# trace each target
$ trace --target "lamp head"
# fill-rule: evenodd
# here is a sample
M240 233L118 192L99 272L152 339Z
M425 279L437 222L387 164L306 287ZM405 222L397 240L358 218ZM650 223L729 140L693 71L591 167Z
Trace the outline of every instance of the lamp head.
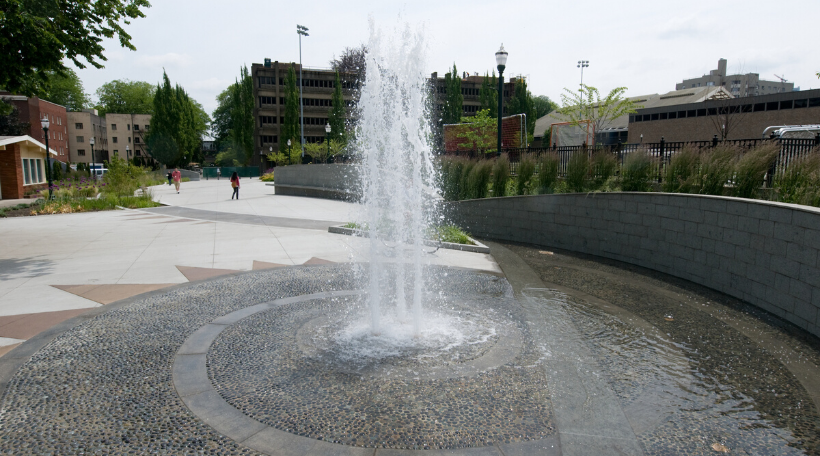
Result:
M89 144L93 147L95 143L95 138L92 136L89 140Z
M308 32L307 34L308 28L300 25L299 25L297 25L297 34L305 36L309 36Z
M500 49L495 53L497 65L501 72L505 68L508 54L504 49L502 42Z
M287 141L287 145L290 146L291 146L291 141L289 138Z
M329 123L327 123L325 127L325 130L328 135L331 131L331 127Z
M47 115L42 119L41 120L41 125L44 130L48 130L50 123Z

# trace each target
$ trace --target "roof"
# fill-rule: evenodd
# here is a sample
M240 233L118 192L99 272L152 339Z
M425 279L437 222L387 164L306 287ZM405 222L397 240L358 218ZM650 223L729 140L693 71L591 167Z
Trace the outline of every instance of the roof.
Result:
M0 136L0 146L4 146L21 142L28 142L42 149L46 149L46 146L38 141L27 135L23 135L21 136ZM57 152L53 149L49 149L50 153L57 156Z
M664 94L651 94L632 97L627 97L643 108L651 108L685 104L696 103L712 99L718 99L733 98L731 94L724 88L719 86L709 86L696 88L672 91ZM554 111L536 120L535 131L534 130L535 137L541 137L544 131L549 128L551 124L566 122L566 119L559 117ZM627 128L629 118L628 113L610 121L607 129Z

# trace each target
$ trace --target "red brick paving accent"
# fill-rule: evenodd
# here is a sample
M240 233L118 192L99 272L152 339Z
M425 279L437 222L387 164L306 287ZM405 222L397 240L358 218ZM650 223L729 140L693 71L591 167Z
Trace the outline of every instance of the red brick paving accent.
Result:
M176 266L179 271L191 282L201 280L212 278L235 273L242 272L238 270L222 269L206 268L194 267Z
M256 270L270 269L291 266L290 265L274 263L258 261L254 260L252 270Z
M171 286L176 284L165 283L167 284L117 284L95 285L52 285L53 287L76 295L104 305L134 296L143 293Z
M335 262L315 257L313 257L302 264L307 265L317 265L330 264L334 264Z
M88 308L70 310L17 315L0 317L0 337L4 337L25 340L29 339L43 331L89 310Z

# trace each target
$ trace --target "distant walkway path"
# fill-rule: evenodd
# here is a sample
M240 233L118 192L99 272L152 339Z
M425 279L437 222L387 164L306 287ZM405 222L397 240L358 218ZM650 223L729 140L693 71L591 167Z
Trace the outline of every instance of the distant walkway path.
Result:
M192 219L219 222L226 222L243 224L319 230L325 231L331 226L344 224L347 222L337 221L313 220L293 218L244 214L230 213L208 210L197 209L185 207L167 206L154 208L144 209L142 211L153 213L187 218Z

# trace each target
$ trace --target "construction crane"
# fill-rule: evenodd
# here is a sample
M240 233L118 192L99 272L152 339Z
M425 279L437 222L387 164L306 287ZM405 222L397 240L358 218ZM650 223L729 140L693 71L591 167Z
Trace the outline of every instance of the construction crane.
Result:
M775 78L776 76L781 82L781 92L785 92L785 83L787 83L788 82L786 78L784 77L778 76L780 75L775 74Z

